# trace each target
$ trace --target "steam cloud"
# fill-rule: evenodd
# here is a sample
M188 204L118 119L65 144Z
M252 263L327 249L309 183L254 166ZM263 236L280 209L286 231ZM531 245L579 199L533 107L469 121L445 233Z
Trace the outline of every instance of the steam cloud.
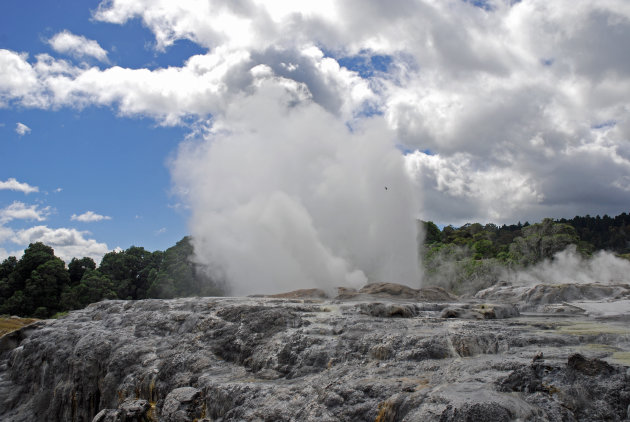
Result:
M587 260L577 253L573 245L563 251L556 253L553 260L546 260L532 267L509 275L508 279L516 284L530 285L544 283L548 284L561 283L599 283L606 284L627 283L630 272L630 261L616 257L613 253L606 251L599 251Z
M226 112L212 121L212 131L200 139L183 144L173 164L172 173L177 188L192 209L190 228L197 259L229 282L230 294L239 295L317 287L330 290L336 286L360 286L369 281L385 281L420 287L416 216L418 208L411 181L404 169L404 160L382 118L362 118L351 127L312 101L299 98L300 92L275 83L264 83L252 94L231 103Z

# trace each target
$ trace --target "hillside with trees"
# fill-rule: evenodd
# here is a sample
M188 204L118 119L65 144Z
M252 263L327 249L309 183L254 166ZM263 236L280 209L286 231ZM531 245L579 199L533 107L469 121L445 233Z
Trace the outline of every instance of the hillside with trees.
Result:
M630 258L630 215L624 213L614 217L587 216L556 220L548 218L539 223L533 224L529 223L497 226L493 224L482 225L478 223L466 224L458 228L447 226L440 230L433 222L420 222L424 228L426 236L420 251L425 272L425 283L445 286L457 294L470 293L497 283L506 270L523 269L545 260L553 260L555 254L568 248L574 248L576 252L584 258L589 258L595 252L604 250L613 253L619 257Z
M149 252L142 247L133 246L123 251L106 253L98 267L92 258L74 258L67 264L56 256L52 248L42 243L30 244L20 259L9 257L0 264L0 314L46 318L65 311L82 308L91 303L106 299L119 299L134 300L150 298L170 298L192 296L215 296L224 294L223 282L210 277L207 271L192 260L193 248L189 237L185 237L166 251ZM606 250L630 259L630 215L624 213L614 217L589 216L558 220L544 219L541 223L504 225L472 223L460 227L446 226L441 229L432 222L418 222L424 227L425 239L420 248L421 260L424 267L424 283L443 286L458 294L469 294L498 282L506 270L526 268L547 259L551 261L556 253L571 247L585 258L600 250Z

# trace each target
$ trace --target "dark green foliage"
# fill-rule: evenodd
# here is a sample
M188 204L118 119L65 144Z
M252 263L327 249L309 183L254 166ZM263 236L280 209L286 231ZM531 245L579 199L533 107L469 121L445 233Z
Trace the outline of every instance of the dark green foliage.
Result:
M42 264L32 271L31 276L26 280L25 285L24 293L30 300L27 307L24 308L22 312L30 316L36 309L43 308L47 310L46 316L51 315L61 310L59 306L60 297L64 287L70 283L70 278L64 262L56 256L52 259Z
M97 269L93 258L72 258L67 268L62 260L56 257L53 249L41 243L30 244L20 260L10 256L0 264L0 314L6 314L47 318L58 313L79 308L104 299L143 299L151 297L168 298L197 295L221 295L218 284L208 277L201 267L192 262L193 249L187 236L165 252L160 251L150 252L141 247L133 246L124 251L107 253Z
M97 302L104 299L116 299L117 296L114 290L112 281L109 277L102 274L98 270L87 269L78 285L66 288L61 297L61 302L63 310L82 308L91 303Z
M608 250L613 251L619 254L625 254L630 253L630 215L625 212L615 217L606 216L608 215L592 217L588 215L583 217L576 216L572 219L564 219L558 220L558 222L568 224L575 228L581 241L591 244L594 250Z
M102 274L109 277L114 283L114 288L118 297L122 299L130 299L134 300L139 299L146 298L149 287L149 275L152 270L156 270L160 267L163 253L159 251L154 252L150 252L141 247L133 246L124 251L118 252L110 252L103 257L99 270Z
M73 258L68 265L68 268L71 284L74 285L78 284L81 280L84 274L88 270L96 270L96 264L92 258L88 257L85 257L81 259Z
M30 315L39 307L46 307L48 303L46 294L57 291L58 285L56 276L62 276L60 283L64 282L65 263L54 256L54 249L39 242L29 245L19 262L13 256L4 261L2 266L3 272L8 273L4 279L0 281L0 314L14 314L22 316ZM54 294L50 298L50 302L55 302L59 296ZM53 286L47 286L50 281ZM46 290L40 293L40 288ZM53 303L52 307L57 306ZM12 271L8 272L11 267Z
M220 295L221 291L215 282L207 275L203 268L196 264L191 260L193 256L193 248L189 237L185 237L174 246L168 249L164 252L163 259L159 270L152 270L149 275L150 287L148 291L148 297L157 298L164 298L183 297L196 295L203 296L213 296Z
M430 221L428 222L421 221L425 235L425 241L424 239L425 244L430 244L440 242L442 237L440 230L437 225Z
M40 242L36 242L29 245L25 250L23 256L16 264L14 271L9 276L9 285L13 292L19 291L24 289L26 280L30 277L32 271L36 269L40 265L50 260L55 258L54 254L54 250L50 247Z

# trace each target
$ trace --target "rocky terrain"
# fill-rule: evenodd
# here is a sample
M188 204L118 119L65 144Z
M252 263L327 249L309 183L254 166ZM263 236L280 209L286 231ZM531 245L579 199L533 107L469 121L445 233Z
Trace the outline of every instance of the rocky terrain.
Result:
M0 420L5 421L322 421L618 421L630 419L630 285L542 285L531 287L498 285L463 300L437 288L414 289L390 284L371 284L360 290L340 289L338 297L330 298L320 290L306 290L268 297L216 298L99 302L58 320L40 321L0 337Z

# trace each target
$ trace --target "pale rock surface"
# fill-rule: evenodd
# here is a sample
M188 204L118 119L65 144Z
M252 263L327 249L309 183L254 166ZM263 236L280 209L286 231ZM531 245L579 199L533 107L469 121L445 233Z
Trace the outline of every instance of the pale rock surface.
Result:
M219 298L99 302L58 320L41 321L0 338L0 421L134 422L139 421L466 421L573 421L628 420L630 401L630 327L625 319L628 286L605 289L580 286L515 288L505 285L483 292L473 299L459 299L440 289L415 289L383 283L352 291L345 288L335 299L313 290L273 297ZM606 303L605 312L591 312L597 302ZM589 311L580 308L580 302L589 303ZM556 312L561 305L574 312Z

